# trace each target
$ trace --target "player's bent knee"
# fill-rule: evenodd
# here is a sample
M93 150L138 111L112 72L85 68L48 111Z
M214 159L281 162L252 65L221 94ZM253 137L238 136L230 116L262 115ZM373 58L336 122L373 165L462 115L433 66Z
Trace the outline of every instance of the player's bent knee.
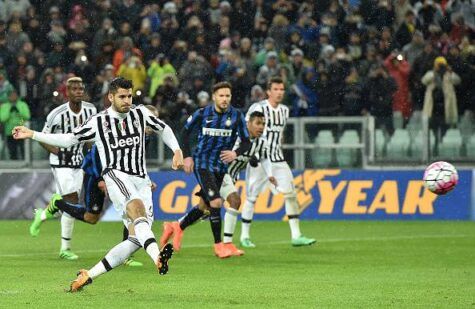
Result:
M90 224L94 225L99 221L100 215L98 214L86 213L84 217L85 221L89 223Z
M66 202L77 204L79 201L79 197L77 192L73 192L62 196L62 199Z
M241 200L240 196L236 193L232 193L232 194L228 196L227 200L230 205L230 207L236 210L239 210L241 204Z
M213 208L220 208L222 205L222 199L220 198L216 198L218 199L215 199L211 201L210 202L210 207Z
M133 199L127 203L126 208L127 216L130 218L134 219L140 217L144 217L146 214L145 208L143 202L139 199Z

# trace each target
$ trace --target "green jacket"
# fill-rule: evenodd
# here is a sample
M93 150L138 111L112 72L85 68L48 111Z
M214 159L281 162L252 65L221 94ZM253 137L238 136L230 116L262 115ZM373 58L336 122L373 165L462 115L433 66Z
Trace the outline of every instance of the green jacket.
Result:
M159 86L163 84L164 80L167 75L171 75L176 80L176 70L172 65L168 63L161 67L157 61L153 61L148 69L147 74L150 79L150 86L149 97L153 98Z
M4 128L3 133L4 131L4 136L10 135L14 127L19 125L23 125L23 121L29 120L31 116L29 107L25 102L21 100L17 100L17 102L12 104L12 103L8 101L0 105L0 122Z

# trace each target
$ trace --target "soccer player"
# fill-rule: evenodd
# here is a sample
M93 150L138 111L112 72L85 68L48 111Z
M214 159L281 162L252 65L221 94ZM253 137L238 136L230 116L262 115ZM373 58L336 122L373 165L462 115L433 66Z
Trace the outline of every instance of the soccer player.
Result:
M205 210L209 208L211 227L214 239L214 252L218 257L223 258L231 256L231 252L224 245L221 238L221 216L220 212L223 201L219 193L229 163L248 150L251 145L243 114L238 110L230 106L231 98L231 85L225 81L213 85L212 96L214 103L198 110L188 118L183 134L184 156L184 170L189 174L193 171L201 188L199 193L200 199L199 205L191 209L179 222L165 223L161 243L165 243L174 234L175 250L180 250L180 240L183 235L183 230L203 216ZM189 137L195 128L198 128L198 143L191 158L191 153ZM239 135L242 143L238 149L232 150Z
M101 261L89 270L81 269L76 279L71 283L70 292L76 292L91 283L93 279L122 264L129 256L142 247L151 258L158 269L159 274L163 275L168 272L168 261L172 256L173 248L170 243L159 249L151 228L153 220L153 206L150 180L146 173L145 150L145 130L147 125L157 132L161 132L164 141L174 153L172 165L173 170L183 167L183 155L175 136L169 126L156 117L146 108L142 106L132 106L132 82L123 78L119 77L110 82L108 97L111 103L111 107L88 119L86 123L67 134L49 134L33 131L23 126L15 127L12 132L15 139L25 139L29 138L60 147L70 147L85 141L93 141L97 146L103 169L102 173L109 196L115 208L123 212L124 223L129 231L129 238L112 248Z
M282 139L286 123L289 116L289 108L281 104L285 93L284 81L279 77L272 77L267 84L267 91L268 99L253 104L248 111L246 118L256 111L262 112L265 116L265 121L266 125L263 136L267 140L269 147L268 156L272 163L272 173L280 186L272 192L278 191L284 194L285 204L285 210L288 217L291 233L291 244L294 246L302 246L311 245L317 241L314 239L305 237L301 233L299 223L299 207L293 182L293 176L290 168L283 156L282 147ZM241 246L247 248L251 248L256 246L250 241L250 226L252 221L254 210L254 205L260 192L265 188L269 180L262 166L253 167L248 165L246 172L246 183L247 197L243 207L242 213Z
M47 141L40 143L50 154L49 159L55 182L57 193L62 196L63 200L72 203L78 203L83 180L83 173L81 167L83 159L83 150L84 142L81 142L76 145L69 147L58 147L50 145ZM84 85L82 79L78 77L72 77L67 80L67 94L70 101L63 104L53 110L48 114L46 122L43 129L43 133L69 133L82 125L88 118L98 112L93 104L83 101L84 93ZM71 242L74 225L74 218L67 214L63 214L61 218L61 247L59 257L68 260L74 260L79 259L77 255L71 251ZM41 208L36 211L34 220L30 227L30 234L35 237L38 236L41 223L51 216Z
M249 163L256 167L259 162L259 157L261 163L269 178L269 180L273 185L277 186L277 182L272 175L271 161L267 158L267 143L265 139L261 137L265 126L265 122L264 114L257 111L251 114L247 123L247 127L252 143L249 149L230 163L219 192L222 199L228 201L230 206L227 208L224 220L224 237L223 239L224 247L228 250L229 256L219 256L222 258L233 256L239 256L244 254L244 251L237 249L232 242L232 238L236 225L238 212L241 204L241 199L235 187L235 183L239 176L239 172L245 168ZM181 238L183 234L179 229L177 234L173 234L173 242L174 248L180 248L181 244ZM174 223L164 223L164 230L172 231L174 226L179 227L181 223L178 222ZM165 243L169 240L165 238L172 235L164 232L159 242ZM240 139L237 139L234 149L239 148L240 143ZM199 220L199 217L194 217L194 221L189 224L191 224Z

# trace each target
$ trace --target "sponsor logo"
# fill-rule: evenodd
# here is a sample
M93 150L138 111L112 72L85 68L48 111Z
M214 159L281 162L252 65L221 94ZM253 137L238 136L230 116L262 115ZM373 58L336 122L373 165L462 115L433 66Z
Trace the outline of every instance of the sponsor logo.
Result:
M132 136L118 138L114 141L115 143L111 142L110 147L113 149L117 149L132 148L136 146L140 143L140 136L137 134L133 135L130 135Z
M222 129L206 128L202 128L202 133L203 135L214 136L224 137L228 137L232 135L232 130L230 129Z

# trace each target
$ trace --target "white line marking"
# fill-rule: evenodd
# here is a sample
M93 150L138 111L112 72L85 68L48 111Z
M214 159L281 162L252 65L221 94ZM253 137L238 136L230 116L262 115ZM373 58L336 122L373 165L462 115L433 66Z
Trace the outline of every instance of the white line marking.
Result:
M399 236L377 237L344 238L335 238L331 239L317 240L317 243L350 242L369 241L380 241L403 240L428 239L456 238L466 238L475 237L475 235L457 234L451 235L413 235ZM11 254L0 254L0 257L6 258L10 257L14 258L14 257L41 256L50 256L57 255L57 253L49 252L37 252L35 253ZM264 242L257 244L261 247L286 244L290 244L290 240L282 241ZM77 253L105 253L111 248L106 248L105 249L83 250L79 250L73 252ZM181 248L209 248L213 247L211 242L206 244L201 244L185 245Z

